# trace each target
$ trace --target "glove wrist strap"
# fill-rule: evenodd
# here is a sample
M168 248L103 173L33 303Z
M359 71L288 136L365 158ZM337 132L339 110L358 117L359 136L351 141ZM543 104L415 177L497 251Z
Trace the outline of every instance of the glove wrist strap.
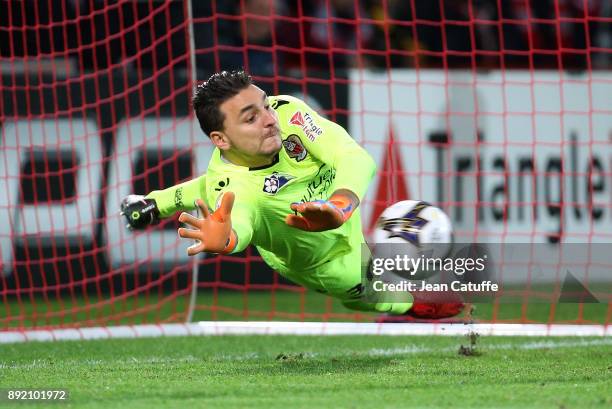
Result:
M232 229L226 243L225 247L221 253L219 254L229 254L236 248L237 244L237 236L234 230Z
M344 221L348 220L351 216L355 209L355 207L352 201L349 197L339 194L335 194L330 197L328 201L334 205L342 214L343 220Z

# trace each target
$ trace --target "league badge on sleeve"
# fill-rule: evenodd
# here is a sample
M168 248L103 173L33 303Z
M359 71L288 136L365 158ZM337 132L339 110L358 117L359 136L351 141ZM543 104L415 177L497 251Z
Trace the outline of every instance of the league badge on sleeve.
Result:
M295 178L294 176L284 174L280 174L275 172L271 175L266 177L264 181L263 191L271 195L274 195L284 186L291 180Z
M289 157L294 159L298 162L302 161L306 156L307 152L299 137L295 134L290 134L282 143Z

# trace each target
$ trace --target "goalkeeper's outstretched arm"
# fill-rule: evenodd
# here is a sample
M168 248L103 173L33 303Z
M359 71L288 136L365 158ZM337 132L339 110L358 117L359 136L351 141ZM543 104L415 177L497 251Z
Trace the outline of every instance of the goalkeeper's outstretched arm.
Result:
M192 229L178 228L179 237L196 240L196 243L187 249L188 256L192 256L202 252L206 252L224 254L228 254L235 250L237 245L237 233L232 229L231 212L233 207L235 196L233 192L227 192L222 195L219 207L214 212L210 213L208 209L208 205L201 199L196 200L196 204L199 208L202 214L202 218L197 218L185 212L180 215L179 220L180 221L194 228Z
M121 214L125 216L128 224L127 227L131 229L143 229L151 225L157 224L161 218L166 218L171 216L180 211L190 211L196 208L195 200L206 197L205 190L206 174L192 180L161 190L156 190L151 192L145 196L137 195L129 195L121 202Z
M288 116L282 120L291 124L290 131L302 136L300 140L312 155L336 170L334 184L335 189L327 200L319 200L302 203L293 203L290 208L297 213L287 215L286 222L289 226L308 231L323 231L337 228L346 222L357 208L376 172L376 164L371 155L352 138L343 127L321 116L302 101L290 96L280 96L280 98L292 101L313 119L322 131L321 135L315 137L306 133L301 125L297 125L288 120L291 110L282 114Z

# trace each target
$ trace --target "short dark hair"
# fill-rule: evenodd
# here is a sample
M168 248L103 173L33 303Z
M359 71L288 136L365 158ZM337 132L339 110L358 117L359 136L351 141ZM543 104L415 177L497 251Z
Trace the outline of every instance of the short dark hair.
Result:
M201 129L209 136L212 131L218 131L223 129L225 116L220 110L221 104L252 84L252 78L243 70L235 70L231 71L224 71L214 74L205 82L197 86L194 95L192 102L194 110L200 124Z

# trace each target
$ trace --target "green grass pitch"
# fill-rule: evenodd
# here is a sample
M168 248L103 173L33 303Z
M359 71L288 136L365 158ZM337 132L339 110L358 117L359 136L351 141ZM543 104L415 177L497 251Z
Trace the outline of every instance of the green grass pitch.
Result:
M13 403L0 399L0 407L151 408L411 408L551 408L562 409L612 406L612 338L530 338L482 337L477 340L474 357L458 354L461 346L469 346L471 341L464 337L308 336L224 336L11 344L0 344L0 388L5 396L7 388L68 389L69 401L59 403ZM314 293L220 291L199 293L194 320L283 320L290 319L319 320L326 311L341 314L351 313L335 301ZM27 301L9 304L11 315L20 314L27 318L20 321L5 321L4 329L25 325L62 325L88 320L97 325L137 324L165 320L186 307L188 299L184 296L172 301L136 296L112 305L107 304L87 311L53 313L87 305L83 299L32 303ZM473 318L477 321L499 320L566 323L577 322L606 323L608 304L548 304L535 302L524 308L519 304L500 304L495 311L492 305L477 305ZM372 322L376 315L363 313L360 320ZM141 313L130 314L147 305L157 306ZM104 319L114 313L118 319ZM0 317L6 319L8 308ZM332 321L343 318L327 317Z
M84 326L154 323L171 321L182 322L185 318L190 294L175 297L137 294L129 297L112 300L106 295L100 299L92 295L86 300L82 297L65 297L61 302L51 297L46 300L39 297L33 300L25 295L20 303L16 300L5 303L0 315L0 329L58 326L69 326L74 323ZM356 319L363 322L373 322L378 315L371 313L359 313L346 309L339 301L312 291L299 292L287 291L234 291L222 290L217 292L209 291L199 291L192 321L242 320L253 321L344 321ZM489 322L578 323L605 324L610 314L610 307L607 303L579 304L566 303L552 304L535 299L522 304L522 299L517 303L477 304L472 316L475 321Z
M424 408L603 408L612 406L612 338L533 338L479 337L475 349L477 354L470 356L458 354L459 347L470 345L466 337L307 336L221 336L55 342L0 345L0 389L15 388L54 389L61 388L69 390L69 401L58 403L0 402L0 407L113 408Z

